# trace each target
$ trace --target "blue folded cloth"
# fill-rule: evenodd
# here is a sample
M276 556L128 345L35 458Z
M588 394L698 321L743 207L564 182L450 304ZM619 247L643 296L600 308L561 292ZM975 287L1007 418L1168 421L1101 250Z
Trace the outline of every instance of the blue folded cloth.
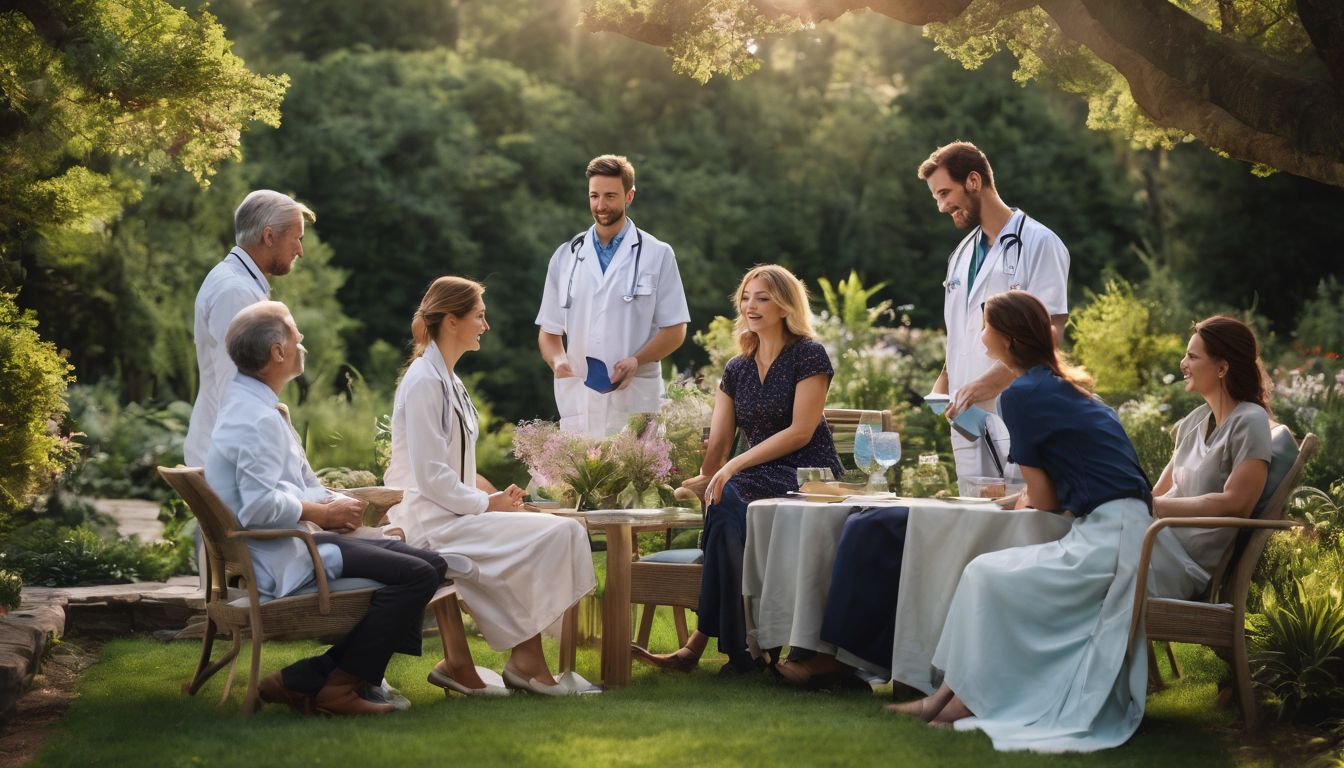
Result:
M586 359L588 373L584 382L585 386L597 392L605 394L615 390L619 385L612 383L606 364L602 360L589 356Z

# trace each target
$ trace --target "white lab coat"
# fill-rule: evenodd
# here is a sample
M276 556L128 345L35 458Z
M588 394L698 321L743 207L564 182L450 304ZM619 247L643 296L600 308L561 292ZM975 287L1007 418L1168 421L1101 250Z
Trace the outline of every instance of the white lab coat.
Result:
M629 387L603 395L585 387L588 355L605 362L610 373L616 362L634 354L662 328L690 322L689 312L673 248L629 223L621 244L604 274L593 246L594 230L590 227L578 249L572 249L572 240L564 243L552 254L536 324L549 333L566 336L567 357L576 377L553 380L561 430L600 437L620 431L633 413L656 411L664 390L659 362L641 365ZM573 297L568 310L564 306L568 292Z
M200 287L195 303L193 332L199 373L198 390L184 444L184 461L187 466L203 466L210 448L211 436L225 393L237 371L223 343L229 323L244 307L269 298L270 287L266 277L247 253L240 247L233 247L224 259L212 268Z
M300 519L303 500L323 502L335 498L333 493L322 487L309 465L290 424L277 408L278 398L268 386L254 378L236 373L227 387L204 464L206 482L246 529L304 529ZM266 597L281 597L300 589L314 579L314 568L306 546L297 537L246 542L256 570L259 592ZM330 544L317 545L329 579L339 578L343 561L338 547Z
M945 282L945 320L947 332L946 362L949 392L954 396L958 388L988 371L994 365L982 342L983 316L981 306L990 296L1010 290L1027 290L1041 301L1051 316L1068 314L1067 285L1069 254L1059 237L1045 226L1016 209L989 250L969 292L965 288L975 244L981 234L981 227L974 228L961 242L950 257ZM958 476L997 476L998 472L980 441L967 441L953 429L952 437ZM1006 462L1009 445L1006 427L997 417L997 397L977 404L992 414L990 425L1000 459ZM1021 252L1013 243L1020 228Z
M475 444L479 429L477 414L460 380L448 370L436 345L430 343L423 355L412 362L398 387L394 403L392 427L392 455L384 483L404 490L403 501L388 512L391 523L403 529L409 545L437 552L451 562L464 557L471 565L454 581L488 644L496 650L513 648L555 622L565 610L596 585L590 547L584 527L574 520L545 514L518 512L487 512L488 494L476 488Z

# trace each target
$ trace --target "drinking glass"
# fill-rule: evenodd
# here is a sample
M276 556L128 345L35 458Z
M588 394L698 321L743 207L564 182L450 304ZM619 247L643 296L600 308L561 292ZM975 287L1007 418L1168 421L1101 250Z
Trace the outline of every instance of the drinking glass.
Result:
M887 491L886 473L889 468L899 462L901 457L901 445L899 432L877 432L872 435L874 458L880 469L871 475L869 481L869 489L873 488L876 479L879 491Z
M867 474L872 474L878 467L873 449L873 436L875 432L871 425L860 423L856 428L853 453L856 467Z

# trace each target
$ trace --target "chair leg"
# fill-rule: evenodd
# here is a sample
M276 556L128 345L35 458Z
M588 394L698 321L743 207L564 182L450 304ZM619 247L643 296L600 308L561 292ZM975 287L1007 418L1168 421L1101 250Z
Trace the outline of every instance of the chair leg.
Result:
M686 617L686 609L679 606L673 606L672 611L679 647L684 647L688 644L689 635Z
M1157 662L1156 649L1157 643L1150 642L1146 656L1147 660L1148 692L1154 692L1159 691L1165 688L1166 684L1162 677L1160 669Z
M444 652L444 659L450 670L465 669L474 665L467 642L464 624L462 620L459 602L456 595L450 595L433 603L433 608Z
M259 697L258 686L259 685L262 640L254 634L250 639L251 647L251 666L249 674L248 685L243 704L242 711L244 716L251 716L259 708Z
M210 668L210 659L213 643L217 630L216 625L208 617L203 632L202 647L196 668L191 680L182 686L183 694L194 695L206 681L213 672L207 673Z
M1254 731L1258 725L1255 693L1252 688L1247 653L1244 630L1233 632L1232 663L1236 689L1243 721L1243 727L1246 732Z
M1169 642L1164 643L1167 657L1171 668L1173 678L1180 678L1182 675L1172 644Z
M215 671L227 664L228 671L218 705L222 706L228 701L235 676L237 657L241 649L241 630L235 629L232 646L213 666Z
M647 648L649 641L656 605L646 603L641 606L641 614L640 623L635 643L641 646Z

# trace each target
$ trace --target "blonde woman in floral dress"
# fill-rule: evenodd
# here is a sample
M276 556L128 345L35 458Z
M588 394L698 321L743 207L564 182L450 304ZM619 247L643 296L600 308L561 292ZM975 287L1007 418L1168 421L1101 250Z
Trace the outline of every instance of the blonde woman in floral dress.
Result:
M516 485L498 492L476 473L475 444L480 427L475 407L453 368L466 352L479 350L481 336L489 329L481 284L450 275L433 281L412 321L416 351L396 391L392 422L392 454L385 483L404 490L403 501L388 512L392 523L405 531L407 542L416 547L467 558L475 565L472 572L454 579L458 589L491 649L513 649L502 676L507 687L549 695L585 692L567 681L558 683L547 668L539 634L596 585L590 549L584 527L571 519L519 512L524 494ZM450 667L446 658L430 673L430 683L469 695L494 695L508 692L482 680L475 666Z
M730 658L721 673L749 673L761 664L747 650L742 594L742 562L745 546L745 520L748 503L796 490L798 467L829 467L837 476L841 470L831 431L822 414L833 371L827 352L814 338L805 286L790 271L778 265L760 265L747 272L733 298L739 303L735 329L741 353L727 363L714 406L710 435L701 474L684 485L703 488L707 511L704 532L704 566L698 610L698 627L684 647L672 654L656 655L633 645L634 657L659 668L685 672L695 669L710 637L717 637L719 649ZM740 427L750 447L738 456L729 457L735 433Z

